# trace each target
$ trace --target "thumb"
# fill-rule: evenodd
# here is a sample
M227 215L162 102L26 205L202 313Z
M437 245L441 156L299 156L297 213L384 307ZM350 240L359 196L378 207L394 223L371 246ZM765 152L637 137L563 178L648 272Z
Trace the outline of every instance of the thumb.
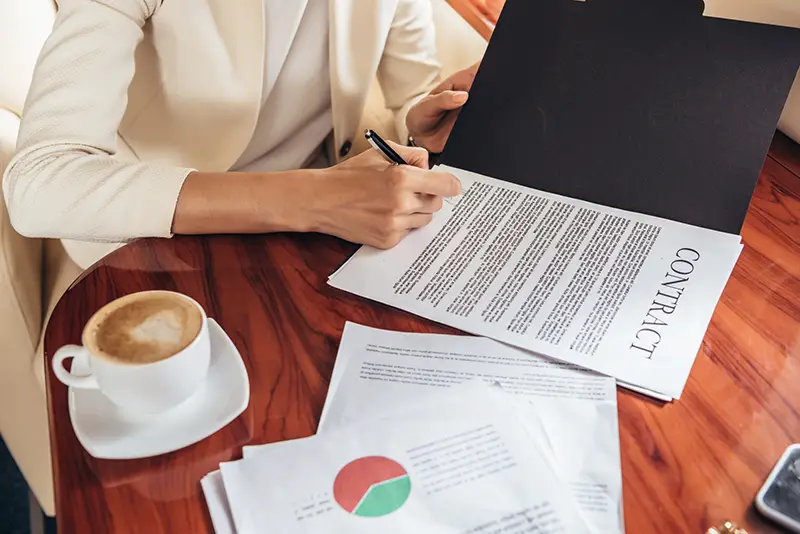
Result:
M400 145L391 141L387 141L396 152L411 166L418 167L426 170L429 168L428 159L428 151L419 147L409 147Z
M440 115L444 112L459 109L466 103L469 95L467 91L457 91L447 90L435 95L429 96L422 100L419 105L427 116L436 116Z

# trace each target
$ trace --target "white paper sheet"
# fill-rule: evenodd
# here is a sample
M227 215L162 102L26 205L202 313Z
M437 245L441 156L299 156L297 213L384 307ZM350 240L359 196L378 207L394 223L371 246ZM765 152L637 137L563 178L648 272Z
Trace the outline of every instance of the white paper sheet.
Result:
M504 390L530 403L534 419L540 420L560 477L567 481L593 532L608 534L624 532L624 521L621 514L622 488L615 382L612 378L575 368L570 365L539 357L517 348L485 338L396 332L371 328L348 322L345 326L318 431L322 432L394 410L413 399L422 403L430 391L437 392L452 385L474 379L499 383Z
M644 388L640 387L621 381L617 381L617 385L623 388L628 389L636 393L646 396L652 397L658 400L666 402L670 402L674 400L671 396L666 395Z
M460 178L465 192L456 206L445 205L428 226L413 232L392 250L363 247L328 280L332 286L465 330L613 376L631 385L674 398L680 396L709 321L741 248L740 237L553 195L456 169L446 168Z
M221 473L218 469L205 476L201 481L201 486L211 518L214 530L216 534L236 534L236 532Z
M495 530L511 534L522 534L538 524L540 534L589 532L570 494L531 437L528 426L506 394L484 386L443 390L434 406L409 401L408 409L390 416L372 419L294 442L291 447L264 445L241 461L222 464L221 468L237 532L243 534L268 530L290 534L298 532L398 533L423 532L474 534Z
M201 485L213 524L215 534L236 534L236 529L233 520L226 490L220 469L216 470L203 477ZM266 446L264 445L243 447L243 457L247 458L256 454ZM288 440L267 445L274 448L283 447L290 448L307 437L302 439Z

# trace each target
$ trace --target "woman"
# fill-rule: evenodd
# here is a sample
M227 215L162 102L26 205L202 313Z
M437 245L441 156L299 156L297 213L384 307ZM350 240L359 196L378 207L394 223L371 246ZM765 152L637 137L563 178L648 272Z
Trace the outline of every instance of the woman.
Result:
M421 148L396 147L411 165L392 168L373 150L336 165L348 154L372 79L377 75L402 140L409 133L416 144L433 152L442 150L458 109L465 102L474 71L463 71L439 85L430 0L61 0L54 30L41 52L26 104L16 154L5 172L3 187L12 223L22 235L63 238L69 254L83 267L98 258L90 242L116 243L138 237L215 233L254 233L278 231L316 231L375 246L392 247L411 229L425 225L442 205L442 197L458 194L460 185L452 175L427 170L427 152Z

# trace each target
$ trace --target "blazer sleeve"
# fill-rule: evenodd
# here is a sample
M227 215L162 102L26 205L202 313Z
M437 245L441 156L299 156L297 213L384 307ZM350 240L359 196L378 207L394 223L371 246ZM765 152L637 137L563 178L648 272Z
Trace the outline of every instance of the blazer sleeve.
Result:
M18 232L26 236L114 242L140 237L170 237L175 207L183 182L191 169L135 161L125 162L116 157L126 146L118 146L117 130L127 105L127 91L134 73L134 50L143 37L142 27L163 0L61 0L53 31L40 53L24 108L16 152L3 176L3 191L12 224Z
M407 138L408 132L405 121L407 113L416 102L430 92L440 82L440 65L437 59L435 30L430 0L398 0L398 4L378 70L378 79L384 95L387 107L394 113L395 123L399 139L403 140Z

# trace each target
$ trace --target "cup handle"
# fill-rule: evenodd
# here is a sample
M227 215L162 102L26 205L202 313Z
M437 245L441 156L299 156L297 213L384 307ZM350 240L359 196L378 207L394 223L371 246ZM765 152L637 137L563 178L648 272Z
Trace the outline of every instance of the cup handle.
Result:
M98 389L99 386L95 377L91 375L81 376L75 375L65 369L63 365L64 360L70 358L86 357L87 353L84 347L77 345L65 345L56 351L52 359L52 365L54 373L59 380L66 385L81 389Z

